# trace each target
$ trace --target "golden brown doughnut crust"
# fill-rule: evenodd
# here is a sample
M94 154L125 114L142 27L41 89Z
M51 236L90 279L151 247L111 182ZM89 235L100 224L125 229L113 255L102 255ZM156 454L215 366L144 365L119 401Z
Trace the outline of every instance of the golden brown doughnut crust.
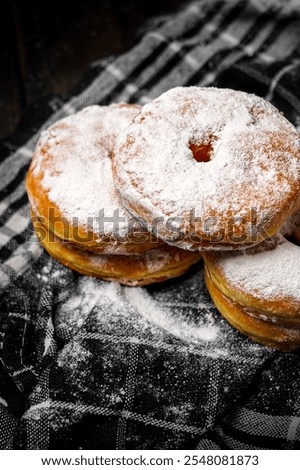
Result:
M243 306L250 311L258 311L271 318L276 317L281 322L289 321L299 323L300 319L300 303L298 294L292 295L291 286L286 275L279 270L285 266L294 280L294 284L300 282L298 278L299 271L297 259L300 252L300 248L283 238L278 236L250 249L235 253L223 252L211 252L203 253L206 267L212 281L220 289L223 294L234 302ZM266 293L267 286L274 287L271 293ZM281 287L275 283L281 278ZM263 284L264 276L267 280ZM261 284L257 282L261 277ZM295 285L294 290L299 291ZM253 265L251 273L249 269Z
M283 351L294 351L300 347L300 323L299 319L288 319L287 321L273 322L265 316L263 312L254 309L250 312L243 306L237 302L226 296L212 278L210 271L206 265L205 270L205 281L209 292L216 307L225 319L234 327L242 333L251 338L259 343L269 347ZM258 316L262 315L264 319Z
M254 245L275 234L290 215L299 208L300 180L300 143L297 131L274 106L257 96L234 90L196 87L178 87L168 91L144 106L128 128L120 133L115 145L113 167L115 183L124 206L141 220L148 229L166 242L185 249L198 250L240 249L242 245ZM161 219L162 223L157 227L152 221ZM169 222L173 220L177 223L172 227Z
M114 190L111 172L110 154L117 134L120 129L124 128L139 111L140 107L135 105L119 104L108 106L91 106L54 124L43 133L36 147L26 179L26 188L32 208L43 224L60 239L65 240L83 249L101 253L118 254L140 253L162 244L155 236L151 235L136 221L124 211ZM124 221L123 230L118 231L108 228L109 222L102 229L97 219L103 209L104 217L111 218L115 209Z
M212 252L204 254L205 264L205 279L207 287L217 308L230 324L246 335L263 344L284 351L291 351L300 347L300 248L296 243L300 225L300 212L296 212L283 226L280 233L258 245L249 249L233 253L222 253Z
M115 281L128 286L141 286L164 281L182 275L194 264L198 262L201 257L200 253L189 252L165 245L161 247L153 249L141 254L129 255L117 255L93 254L87 251L75 247L69 243L61 241L59 238L49 232L33 215L33 224L35 232L41 244L50 255L66 266L82 274L93 276L104 280Z

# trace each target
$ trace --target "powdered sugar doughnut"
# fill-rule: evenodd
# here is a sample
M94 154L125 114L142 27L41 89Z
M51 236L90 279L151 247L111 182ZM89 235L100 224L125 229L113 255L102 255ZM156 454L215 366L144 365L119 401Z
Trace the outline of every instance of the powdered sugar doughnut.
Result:
M261 343L282 350L292 350L300 347L300 247L280 234L267 241L250 249L234 253L216 252L205 253L205 275L207 287L216 306L223 316L237 329ZM289 236L293 237L300 228L300 223L295 231L295 221L300 222L299 213L290 225Z
M142 252L161 243L147 233L141 225L123 209L114 189L111 166L111 153L116 137L121 130L127 127L140 110L138 105L115 104L110 106L92 106L57 122L42 134L33 156L31 165L27 175L26 186L32 208L44 225L58 237L85 249L107 253L119 253L124 254Z
M113 159L114 180L124 206L135 215L154 233L167 242L186 249L228 249L255 244L276 233L283 223L299 206L300 176L300 150L299 137L294 127L269 103L257 96L234 90L210 88L178 87L165 93L151 103L145 105L133 122L117 139Z
M184 273L202 257L198 252L191 252L166 245L160 246L142 253L127 255L117 255L93 253L89 251L80 249L69 243L63 241L51 233L40 223L33 213L33 225L36 234L41 244L51 256L58 260L62 264L80 273L105 280L115 281L125 285L136 286L147 285L164 281L181 275Z

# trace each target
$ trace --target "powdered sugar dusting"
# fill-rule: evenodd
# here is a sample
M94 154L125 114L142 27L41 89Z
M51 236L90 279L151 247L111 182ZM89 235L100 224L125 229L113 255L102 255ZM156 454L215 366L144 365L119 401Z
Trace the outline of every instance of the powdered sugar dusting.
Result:
M136 310L138 312L148 321L153 323L177 337L189 342L208 341L215 341L218 336L218 327L214 324L213 319L205 325L189 324L186 320L182 319L179 323L178 317L167 308L163 308L141 288L129 289L131 288L124 288L124 293L125 297Z
M55 313L55 330L58 338L65 342L68 337L80 342L90 339L106 343L112 341L116 346L116 355L122 350L121 345L135 343L151 348L172 351L176 350L213 358L223 357L235 362L243 361L245 356L250 355L252 361L257 359L265 348L247 340L232 329L217 312L204 285L203 268L191 275L185 276L179 280L155 285L150 288L124 287L116 283L102 281L81 276L63 292ZM73 352L66 343L66 352L60 354L60 365L68 361L67 356ZM89 373L81 360L82 369ZM85 342L82 347L87 348ZM105 360L110 360L108 355Z
M42 135L33 159L34 165L33 173L37 176L43 172L42 186L48 193L49 199L57 205L65 217L70 220L78 219L79 224L92 227L99 216L99 211L104 210L104 216L111 217L116 209L121 219L120 224L120 235L124 235L130 217L122 207L114 190L111 167L111 153L116 137L120 131L128 126L133 118L139 111L139 107L126 105L112 105L110 106L91 106L54 124L46 131ZM105 223L102 230L98 223L100 233L109 234L112 229L112 224Z
M72 318L73 322L75 321L76 328L80 328L83 324L87 317L91 312L94 307L102 294L102 292L99 288L99 281L93 278L87 277L80 277L79 282L78 290L77 294L72 296L62 303L64 312L65 312L67 318ZM75 312L80 312L79 314L74 316ZM74 328L74 322L73 325Z
M81 277L77 295L62 303L58 310L58 323L62 323L63 327L72 330L81 328L93 310L98 312L99 324L96 329L101 332L101 323L110 324L116 334L118 329L117 325L125 321L128 328L134 320L134 316L138 315L137 319L140 324L139 329L145 329L150 327L145 325L142 327L143 322L149 325L153 325L187 343L196 345L205 342L216 342L220 333L220 328L215 322L214 317L209 313L204 316L198 315L197 319L192 319L182 312L186 311L185 304L182 305L174 300L173 308L163 301L154 299L144 287L123 287L118 284ZM200 311L201 305L196 302L194 307ZM126 322L126 315L130 315L130 319Z
M244 217L252 209L256 210L258 225L270 224L274 218L282 214L284 205L289 199L294 200L299 189L300 167L299 137L294 127L269 103L255 95L224 89L190 87L184 88L179 87L165 93L151 103L147 104L126 131L122 132L117 141L114 162L116 169L116 184L125 206L130 210L150 217L182 217L186 222L190 221L191 211L195 209L197 218L206 219L213 216L215 222L210 227L210 235L217 238L220 225L236 216ZM189 147L191 143L211 144L213 149L210 162L196 162ZM249 237L250 225L244 229ZM185 249L189 245L177 244ZM202 226L202 235L206 235Z
M0 405L4 406L5 407L9 406L8 405L6 401L1 397L0 398Z
M225 255L219 260L220 266L229 282L246 292L252 294L258 293L261 298L276 300L284 297L300 302L300 265L299 260L300 252L300 248L292 243L285 239L281 239L281 241L276 248L262 252L248 254L247 250L234 256Z

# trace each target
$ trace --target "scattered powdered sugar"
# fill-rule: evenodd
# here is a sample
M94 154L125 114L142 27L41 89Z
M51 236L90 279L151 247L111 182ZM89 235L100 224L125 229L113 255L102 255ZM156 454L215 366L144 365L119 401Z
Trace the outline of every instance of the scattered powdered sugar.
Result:
M8 405L8 404L1 396L0 398L0 405L4 406L5 407L9 406Z
M196 324L189 323L183 318L181 318L169 309L161 306L149 295L145 289L141 288L132 289L127 287L123 289L124 295L125 297L136 310L140 314L148 321L158 326L169 333L185 341L196 343L200 341L216 341L220 329L215 325L212 316L206 324Z
M65 267L57 263L53 258L49 257L47 262L46 263L36 275L37 279L43 283L46 284L50 282L50 283L54 281L57 282L61 282L59 281L64 279L63 278L65 274ZM34 243L36 244L38 243L36 238L34 235Z
M287 240L283 238L276 248L262 252L248 254L246 250L233 256L223 254L218 262L226 277L233 285L253 295L256 292L261 297L274 300L282 298L282 296L287 297L292 300L300 301L300 248Z
M122 207L114 189L111 164L111 154L116 137L120 131L128 126L133 118L140 111L138 106L122 105L91 106L54 124L42 134L33 158L35 176L43 175L42 182L43 188L48 191L48 198L55 203L66 218L72 222L76 217L80 225L91 227L96 227L100 233L110 234L114 225L107 221L101 226L99 222L100 211L103 211L102 217L112 217L116 210L120 219L120 233L121 237L126 230L130 217Z
M43 355L44 357L51 347L52 343L53 329L53 324L52 319L50 316L48 319L46 331L46 336L44 342L44 348Z
M198 310L199 314L194 317L186 313L188 305L184 302L182 303L175 298L171 307L167 296L157 296L157 300L143 287L124 287L117 283L101 281L92 278L82 277L78 284L75 295L61 302L57 312L57 320L58 332L61 327L74 332L79 330L84 324L93 311L98 312L99 323L98 327L99 331L103 331L103 324L108 324L110 329L115 327L117 332L119 324L126 323L128 328L136 316L141 331L145 331L151 325L164 331L190 344L196 345L205 342L215 342L218 338L220 330L211 313L209 304L197 300L191 303L194 310ZM205 307L207 311L204 316L203 311ZM148 326L141 326L145 322Z
M54 263L52 258L49 258L49 261L42 268L40 272L36 273L37 278L41 281L45 283L47 283L53 279L59 280L58 279L64 274L64 269L62 266L57 267L56 263ZM36 237L35 239L35 243L37 243Z
M212 216L215 222L209 227L211 236L218 237L219 221L231 221L233 216L243 217L252 210L256 211L257 225L262 226L282 213L284 204L288 199L294 199L299 186L300 175L299 138L294 127L269 103L257 96L231 90L193 87L178 87L165 93L151 103L146 104L130 126L122 132L116 142L114 164L117 170L115 182L125 207L146 217L178 217L189 223L193 209L197 218L207 219ZM211 161L207 162L197 162L189 147L190 143L212 145Z
M150 288L138 287L125 287L113 282L107 282L85 277L81 278L76 287L71 289L69 293L69 298L63 298L57 308L56 315L56 333L61 339L78 337L84 339L87 331L92 331L92 337L102 339L111 337L115 342L119 338L124 338L125 343L136 342L157 348L173 348L173 338L182 342L183 351L186 347L189 352L213 358L225 357L236 362L243 361L243 355L250 355L254 358L261 353L262 347L251 341L247 341L231 328L216 311L204 286L203 271L199 270L195 275L165 284L158 284ZM69 347L60 358L62 366L69 353ZM104 359L109 362L109 357Z
M59 403L52 403L50 408L33 409L27 418L42 415L45 411L51 418L50 425L53 429L78 421L87 408L78 406L79 403L94 403L112 410L122 409L126 400L126 379L133 355L137 365L136 377L137 395L141 392L141 387L145 386L146 398L151 392L159 402L164 394L170 398L171 408L163 410L171 419L173 415L177 419L184 414L189 401L188 396L183 396L183 409L178 400L171 399L172 389L178 397L178 391L175 384L185 387L187 377L202 375L206 378L209 370L215 370L215 361L221 361L223 371L229 371L225 376L225 382L231 385L234 374L240 380L240 370L247 371L261 363L267 352L265 348L249 340L238 333L216 312L204 284L203 268L176 280L143 288L122 287L118 283L101 281L84 276L71 278L55 308L55 332L60 344L64 344L57 357L56 365L60 369L59 375L66 383L71 394L74 406L69 412L61 410ZM163 389L156 386L150 389L147 381L156 384L157 377L161 374Z
M99 285L101 286L101 282L94 278L84 276L79 278L78 284L75 295L72 295L65 300L63 296L61 305L58 310L58 315L63 315L67 322L70 320L77 328L81 327L103 293L102 289L99 289Z
M51 399L48 399L33 405L24 413L22 419L27 420L31 420L38 421L42 419L44 415L46 415L51 407Z
M92 356L91 352L84 348L80 342L72 341L66 345L61 352L58 357L57 361L57 365L68 369L70 374L77 369L77 371L80 366L85 364L90 357Z

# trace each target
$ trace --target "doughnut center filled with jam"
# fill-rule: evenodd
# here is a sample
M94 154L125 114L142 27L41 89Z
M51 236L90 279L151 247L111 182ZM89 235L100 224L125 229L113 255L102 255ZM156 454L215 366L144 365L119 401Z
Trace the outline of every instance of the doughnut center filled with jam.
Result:
M211 160L212 150L212 145L211 143L205 144L197 144L191 143L190 142L189 147L193 154L194 159L198 162L204 162L202 163L208 162Z

